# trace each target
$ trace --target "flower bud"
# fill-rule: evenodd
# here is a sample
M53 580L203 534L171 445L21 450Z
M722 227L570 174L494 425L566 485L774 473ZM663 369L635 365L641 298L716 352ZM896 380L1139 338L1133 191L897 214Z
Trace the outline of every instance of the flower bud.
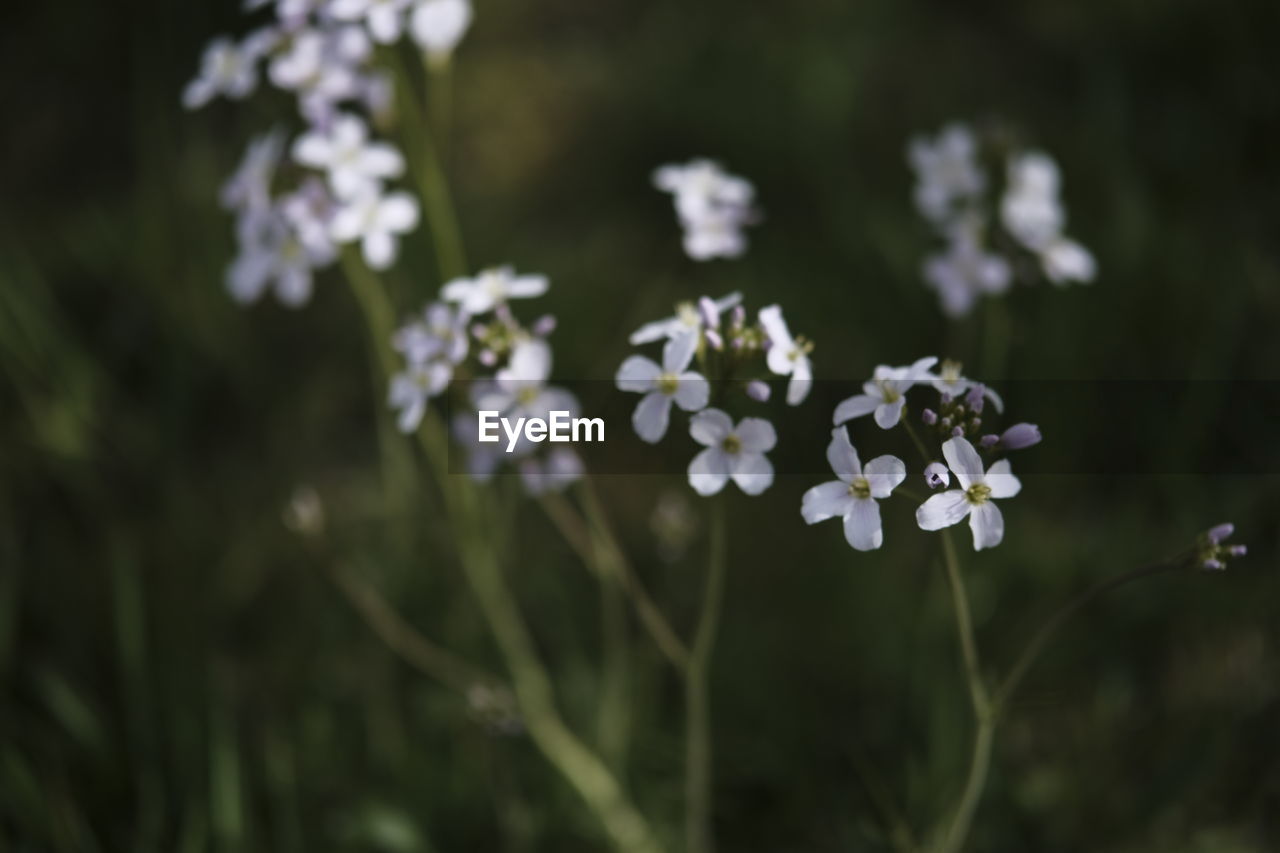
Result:
M927 486L931 489L944 488L949 485L950 479L949 471L944 464L935 461L926 466L924 476Z
M490 368L496 366L498 358L495 352L490 349L484 349L478 354L478 359L482 365Z
M704 334L708 343L713 349L718 351L723 349L724 345L723 339L718 331L709 328L705 330Z
M537 319L531 328L533 334L537 337L547 337L554 331L557 325L557 321L554 315L547 314Z
M931 409L926 408L922 411L921 416L923 423L929 426L935 425L938 421L938 414Z
M1207 558L1201 562L1201 568L1205 570L1211 570L1215 571L1222 570L1226 568L1225 564L1220 560L1215 558Z
M1247 546L1242 544L1230 546L1227 550L1228 554L1232 557L1244 557L1247 553Z
M753 380L747 383L746 390L747 396L751 399L757 402L764 403L770 399L771 393L771 389L768 384L760 380Z
M948 392L942 392L940 395L940 401L942 406L946 406L953 402L953 396Z
M1222 523L1210 529L1207 533L1207 538L1212 544L1217 545L1231 536L1234 532L1234 525L1231 523Z
M952 428L951 435L954 437L963 437L965 433L963 426L958 425Z
M698 300L698 309L703 325L708 329L718 329L720 325L720 319L719 312L713 300L708 297L704 296Z
M1042 437L1037 425L1027 423L1018 423L1006 429L999 439L999 448L1006 450L1017 450L1032 446L1040 442Z
M745 309L741 304L734 307L732 315L732 324L734 328L742 328L745 324L746 313Z
M985 387L980 384L974 384L966 394L965 401L968 406L975 414L981 413L984 405L984 399Z
M995 446L999 442L1000 438L999 436L992 434L982 435L979 441L980 448L985 449L989 449Z

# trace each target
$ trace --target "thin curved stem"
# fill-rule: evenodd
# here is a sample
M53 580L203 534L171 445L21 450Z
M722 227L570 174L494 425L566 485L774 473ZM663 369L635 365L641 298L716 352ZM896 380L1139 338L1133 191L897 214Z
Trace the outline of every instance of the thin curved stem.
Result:
M971 828L974 815L986 785L994 743L995 718L987 717L979 720L974 741L969 770L964 789L952 820L947 829L942 842L937 848L938 853L957 853L962 850Z
M944 558L953 605L972 707L976 718L980 721L988 714L990 705L987 690L982 678L979 658L967 593L959 566L954 540L949 529L943 529L942 535Z
M723 499L712 501L709 562L705 593L687 670L686 713L686 853L710 853L715 849L711 825L712 749L710 727L709 669L720 617L727 569L725 515Z
M1089 603L1110 591L1143 578L1185 568L1191 552L1184 552L1163 561L1137 568L1095 584L1062 605L1040 628L1025 648L996 691L993 707L1002 711L1014 694L1022 680L1050 640L1073 616Z

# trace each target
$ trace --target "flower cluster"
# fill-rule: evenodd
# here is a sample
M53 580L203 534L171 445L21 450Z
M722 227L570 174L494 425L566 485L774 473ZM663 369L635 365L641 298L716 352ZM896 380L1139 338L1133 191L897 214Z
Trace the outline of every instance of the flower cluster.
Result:
M1056 284L1093 281L1097 267L1088 249L1064 235L1066 215L1059 196L1060 175L1055 161L1044 152L1020 150L1001 151L993 141L985 144L969 126L957 123L946 126L936 138L916 137L908 145L908 159L917 176L914 198L918 211L947 243L944 250L927 258L922 268L926 284L938 293L943 312L954 319L968 314L980 296L1006 293L1017 277L1031 282L1041 276ZM989 180L983 164L984 155L1004 163L1005 179L997 211L988 202Z
M718 163L705 159L695 159L686 164L667 164L654 171L653 183L659 190L672 194L677 215L684 232L683 244L686 254L694 260L710 260L718 257L737 258L746 251L747 241L742 229L757 219L753 206L755 190L747 179L727 174Z
M1235 528L1232 523L1221 523L1205 532L1200 538L1196 563L1199 568L1209 571L1220 571L1225 569L1229 560L1247 555L1247 548L1244 544L1226 545L1222 543L1234 534Z
M471 23L469 0L249 0L249 12L271 6L275 17L239 41L220 35L207 46L196 77L186 86L181 100L188 109L199 108L220 96L238 100L253 94L263 73L270 84L294 96L307 128L289 145L282 129L251 140L241 166L223 188L222 201L236 216L237 257L227 271L227 287L238 302L253 302L271 287L283 304L296 307L310 300L314 272L333 263L342 244L358 244L365 261L372 269L387 269L397 260L399 236L415 229L419 218L418 201L405 192L387 191L383 183L404 175L404 158L392 144L372 139L367 116L377 121L388 117L392 100L391 76L375 65L374 45L396 43L407 30L429 61L438 62L448 57ZM287 155L297 179L295 188L273 197L272 184Z
M879 548L883 541L878 500L886 498L906 479L906 467L899 457L884 454L863 466L843 424L871 414L878 427L887 431L902 424L923 456L923 479L930 490L947 489L953 476L959 487L930 496L916 511L917 526L926 531L939 530L969 518L975 550L993 547L1003 541L1003 516L993 500L1014 497L1022 488L1007 459L994 458L1006 451L1028 447L1040 441L1039 429L1033 424L1015 424L1000 434L983 432L983 414L988 402L997 413L1004 409L1000 397L982 384L964 377L958 364L946 361L936 373L937 358L928 357L903 367L878 366L861 391L838 404L832 417L836 426L826 456L837 479L809 489L802 498L801 514L808 524L831 518L843 518L846 539L853 548L864 551ZM941 442L940 451L945 463L934 458L906 418L907 393L918 386L932 389L939 397L933 408L923 408L920 417L928 437Z
M511 299L541 297L548 289L548 280L542 275L517 275L509 266L484 271L473 277L456 279L445 284L438 299L395 331L390 345L404 358L404 368L389 381L388 404L397 411L399 430L410 434L418 429L432 399L445 394L455 376L466 375L469 397L467 410L458 414L453 425L454 436L468 451L468 470L477 480L487 480L495 473L504 455L514 461L530 494L565 487L583 474L582 462L572 450L560 447L538 456L537 445L521 437L509 456L489 445L479 444L474 410L493 410L508 418L548 418L551 411L579 412L578 400L568 391L548 384L553 357L548 338L555 326L554 318L545 315L527 327L518 320L508 304Z
M691 413L690 434L704 448L689 465L689 483L701 496L719 493L731 479L746 494L759 495L773 483L773 468L765 454L776 445L776 432L769 421L748 416L737 423L721 408L709 408L712 402L727 404L720 392L739 389L741 402L765 403L772 393L761 377L767 372L788 377L786 403L796 406L805 399L812 385L811 342L791 334L780 307L775 304L759 310L755 324L749 324L737 292L715 301L708 297L678 306L674 316L645 325L629 337L634 346L663 341L661 363L642 355L628 356L614 378L619 390L642 394L631 421L639 438L657 444L668 432L672 407Z

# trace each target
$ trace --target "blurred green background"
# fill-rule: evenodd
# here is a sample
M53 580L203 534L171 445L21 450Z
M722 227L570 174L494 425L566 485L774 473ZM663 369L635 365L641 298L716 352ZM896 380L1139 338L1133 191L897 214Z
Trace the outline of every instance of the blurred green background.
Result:
M215 194L248 138L293 109L274 95L185 115L178 96L209 36L247 30L234 3L9 4L0 33L5 152L0 179L0 848L24 851L177 850L589 851L603 849L598 829L524 738L491 734L458 699L396 659L336 591L327 570L340 564L379 590L414 626L470 657L501 669L438 519L406 468L380 463L375 414L382 400L350 293L335 270L323 276L309 308L234 307L221 284L234 241ZM819 376L861 381L876 363L950 354L983 379L1279 379L1280 54L1276 3L1117 2L581 2L482 2L457 59L451 172L472 264L508 263L551 275L559 377L608 378L626 353L625 334L678 299L740 288L753 306L781 300L793 328L816 339ZM1225 404L1227 384L1203 382L1144 419L1115 423L1105 411L1080 411L1075 442L1105 456L1109 433L1184 448L1199 470L1214 470L1217 430L1243 422L1270 466L1220 475L1039 476L1006 511L1008 537L994 553L961 552L987 663L1003 669L1057 602L1095 580L1173 551L1210 524L1233 519L1252 554L1223 575L1162 577L1119 592L1090 610L1040 662L1001 737L970 849L985 851L1264 851L1280 849L1280 591L1274 408ZM886 548L868 556L849 551L834 524L805 529L797 507L812 478L782 478L761 500L733 496L730 589L715 666L716 824L723 851L886 850L866 782L876 775L920 827L953 802L967 761L971 724L935 538L916 533L907 509L886 510ZM1062 164L1071 232L1095 252L1102 272L1092 288L1021 288L1005 301L1011 337L1007 360L991 361L982 313L949 328L917 273L931 240L911 206L905 139L954 119L1004 118ZM571 721L589 730L600 664L596 585L532 504L514 520L519 559L510 569ZM617 477L599 483L639 574L685 631L701 590L703 511L679 476ZM755 181L766 216L744 261L696 265L682 256L669 201L648 186L655 164L707 155ZM680 687L635 628L635 732L629 781L641 806L663 827L676 827L681 811ZM410 311L438 287L424 230L398 266L396 305ZM685 551L659 547L649 517L665 493L686 496L697 535ZM312 484L326 505L328 537L309 543L282 524L282 508L299 485ZM820 461L826 433L786 439ZM1021 385L1017 416L1036 421L1037 395Z

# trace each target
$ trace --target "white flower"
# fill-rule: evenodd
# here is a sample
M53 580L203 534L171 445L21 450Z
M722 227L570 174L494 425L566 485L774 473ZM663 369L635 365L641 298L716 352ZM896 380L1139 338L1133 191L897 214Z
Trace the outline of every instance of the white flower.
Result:
M548 278L543 275L526 275L516 276L512 267L504 266L483 271L473 278L459 278L445 284L441 291L441 296L444 300L461 305L462 309L472 316L480 315L513 298L531 298L543 295L548 290Z
M747 241L741 229L753 220L754 187L747 180L727 174L715 161L696 159L684 165L665 165L655 171L653 178L656 188L673 194L676 211L685 232L683 242L686 253L695 260L707 260L717 257L739 257L746 249Z
M256 88L258 78L256 65L260 56L255 42L240 46L228 37L219 37L210 42L203 53L198 74L185 88L182 97L183 106L190 111L205 105L220 94L232 99L244 99Z
M462 362L466 356L469 344L467 329L468 316L465 312L437 302L427 306L421 318L413 321L400 328L393 336L392 346L412 364L421 364L433 359L441 359L450 364L456 365Z
M1009 158L1007 186L1001 205L1001 218L1006 229L1027 248L1037 253L1042 251L1059 236L1065 223L1065 213L1058 199L1059 177L1058 167L1051 157L1041 152L1025 152Z
M759 495L773 483L773 466L764 454L776 445L776 433L771 423L759 418L743 418L735 428L729 415L719 409L706 409L692 416L689 434L705 448L689 463L688 474L690 485L700 495L707 496L718 493L731 478L746 495Z
M1064 237L1059 237L1050 243L1041 254L1041 261L1046 275L1051 282L1061 285L1074 281L1085 283L1092 282L1096 274L1096 263L1092 254L1083 245Z
M328 12L335 19L345 21L359 21L363 20L374 40L383 44L389 44L399 39L404 28L404 14L412 0L331 0L328 6Z
M309 176L296 190L282 197L279 201L280 212L303 245L313 254L336 257L336 249L330 233L330 222L335 210L334 201L325 183L316 176Z
M930 256L925 263L923 272L926 282L938 293L943 312L953 318L963 317L971 311L978 297L984 294L999 294L1007 291L1011 283L1012 271L1004 256L984 250L979 228L967 217L959 220L948 229L950 240L946 252Z
M368 141L368 129L363 120L353 115L345 114L336 117L326 129L314 129L300 136L293 145L292 156L299 164L327 172L328 180L338 198L347 199L367 191L381 180L400 176L404 170L404 159L398 150L389 143Z
M1008 460L997 461L984 473L982 461L977 452L966 439L955 436L942 445L944 457L961 487L934 495L918 508L916 518L921 529L931 531L954 525L969 515L975 550L994 547L1002 541L1004 529L1003 515L992 500L1013 497L1020 491L1021 483L1012 473Z
M270 205L270 185L282 154L285 139L283 131L275 129L251 140L237 170L224 184L220 193L220 202L226 210L263 210Z
M767 363L770 370L777 375L790 376L787 394L787 404L795 406L804 400L812 385L812 368L808 355L812 345L802 339L792 338L778 305L772 305L760 310L759 320L769 338L769 349L767 355Z
M302 113L313 123L331 119L334 106L338 102L358 97L363 83L358 69L370 58L372 47L368 37L362 27L350 25L323 30L305 29L294 35L288 48L273 59L268 68L269 77L277 87L298 94Z
M411 15L410 31L414 40L430 59L438 61L448 58L466 33L473 18L473 9L469 0L419 0Z
M677 306L675 316L646 324L630 335L629 342L633 345L640 345L678 336L686 332L699 333L703 327L703 319L697 305L692 302L683 302ZM741 293L734 292L713 302L718 315L740 304L742 299Z
M370 188L343 203L335 213L330 226L330 233L334 240L343 244L360 241L364 259L373 270L388 269L395 261L398 251L398 235L412 230L418 224L419 210L416 200L406 192L393 192L383 196L377 188Z
M538 338L525 338L515 345L506 367L498 371L494 382L477 397L477 410L495 410L513 423L520 418L538 418L549 423L551 411L564 411L574 418L580 408L577 400L570 392L545 384L550 375L552 361L551 350L546 341ZM521 457L531 451L535 446L522 432L512 452Z
M396 423L401 432L411 433L418 428L427 409L428 400L444 392L452 376L452 366L442 360L421 364L411 364L391 378L387 403L400 412Z
M304 244L280 210L243 213L238 227L239 253L227 270L226 284L233 298L244 305L258 300L268 286L273 284L278 300L290 307L299 307L310 299L313 281L313 270L328 265L335 257L331 249Z
M544 458L533 457L523 460L518 468L527 493L535 497L551 492L562 491L582 477L585 471L581 458L572 449L560 447L549 451Z
M921 135L912 139L908 149L908 158L917 175L915 202L922 215L936 224L941 224L949 217L956 201L966 201L981 194L985 188L986 178L976 160L976 141L971 130L965 125L956 123L946 126L933 141Z
M638 436L646 442L656 443L664 436L668 428L670 409L673 401L684 411L698 411L708 404L710 389L709 384L703 376L687 370L696 352L699 340L697 333L686 333L668 340L663 350L663 362L661 366L645 356L632 355L623 362L616 375L616 384L619 390L645 394L633 413L632 422Z
M838 427L832 430L832 439L827 449L827 458L838 479L810 488L802 498L802 516L808 525L837 516L843 519L846 539L855 550L865 551L879 548L884 540L877 499L887 498L907 477L903 461L891 455L882 455L870 461L864 469L844 427Z
M899 422L907 391L916 384L933 378L927 371L937 362L937 357L925 357L906 367L891 368L882 364L876 368L872 379L864 384L863 393L844 400L836 407L832 422L837 425L873 412L876 423L883 429L890 429Z

